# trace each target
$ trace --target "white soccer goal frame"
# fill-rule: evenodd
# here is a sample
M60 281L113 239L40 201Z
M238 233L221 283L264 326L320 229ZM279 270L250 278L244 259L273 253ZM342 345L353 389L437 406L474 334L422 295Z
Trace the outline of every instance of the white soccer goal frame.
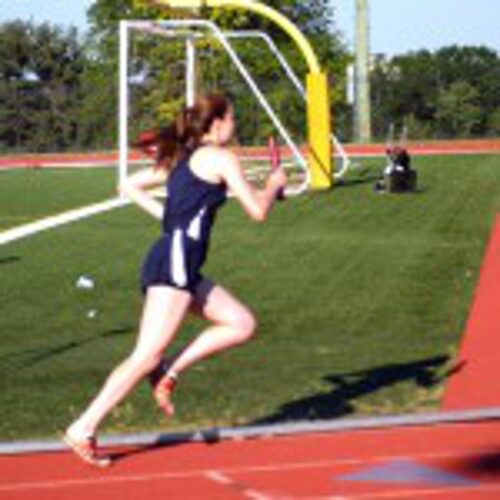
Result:
M293 141L290 134L241 60L232 46L228 38L218 27L215 23L205 20L132 21L120 21L119 42L120 46L119 63L119 182L123 181L127 173L129 154L128 121L129 113L128 61L129 51L129 30L137 30L167 37L180 36L180 32L184 29L184 36L188 39L201 31L208 31L220 44L229 56L239 72L275 127L284 142L291 151L296 163L304 172L303 181L289 194L298 194L307 190L310 179L310 173L307 161L297 144ZM188 41L187 46L186 82L187 102L192 102L194 95L194 55L193 48Z
M236 31L225 31L224 33L227 38L246 39L259 39L263 41L276 58L285 73L305 102L307 101L307 94L303 84L297 75L294 71L284 55L279 49L271 36L264 32L256 30L240 30ZM343 177L351 165L350 159L345 149L334 133L331 138L335 153L339 156L340 160L339 168L333 174L335 179L339 179Z

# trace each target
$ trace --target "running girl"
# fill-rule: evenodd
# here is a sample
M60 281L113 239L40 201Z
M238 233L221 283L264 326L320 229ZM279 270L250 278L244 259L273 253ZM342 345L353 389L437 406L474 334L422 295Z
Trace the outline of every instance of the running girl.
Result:
M278 194L286 184L286 175L281 168L271 171L263 189L257 190L246 179L238 158L228 149L235 127L232 104L224 96L212 94L199 99L193 107L185 109L174 123L139 142L144 151L155 151L156 165L132 175L119 187L120 191L152 216L163 220L163 235L152 247L143 265L142 282L145 298L138 336L134 350L110 375L101 390L82 415L67 428L64 440L81 459L93 465L103 467L110 464L110 459L97 453L96 433L103 420L132 390L141 380L149 375L156 401L167 415L173 415L174 408L171 397L180 374L197 362L217 353L246 342L252 338L256 329L256 319L250 310L227 290L203 277L200 270L206 259L212 226L218 210L226 200L226 194L229 189L248 215L255 221L265 221ZM163 356L189 311L201 315L212 324L189 344L181 353L165 362ZM168 195L165 207L149 194L149 190L165 183Z

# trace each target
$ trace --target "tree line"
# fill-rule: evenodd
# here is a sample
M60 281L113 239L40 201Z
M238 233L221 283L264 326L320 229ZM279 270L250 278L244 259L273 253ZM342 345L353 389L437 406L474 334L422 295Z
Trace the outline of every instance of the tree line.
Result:
M442 48L433 53L425 50L395 57L391 59L380 57L376 62L371 75L373 117L373 126L375 133L381 136L389 123L407 126L411 137L420 139L465 138L500 136L500 58L498 53L486 47L464 46L451 46Z
M0 24L0 153L21 152L82 151L115 148L117 141L118 71L118 19L171 18L175 13L133 7L132 0L97 0L88 11L90 30L84 37L76 29L19 20ZM384 139L390 124L407 126L412 139L500 136L500 56L487 47L464 47L452 46L433 52L424 51L388 58L380 56L375 59L371 73L372 119L375 138ZM144 129L169 120L184 102L183 59L182 46L162 43L151 36L137 40L131 62L130 92L134 103L131 114L132 138ZM344 142L352 138L352 109L346 100L346 69L353 59L335 26L335 11L327 0L308 1L268 1L297 24L310 40L331 78L331 103L336 133ZM217 89L229 91L236 99L241 135L245 143L260 142L272 132L272 126L220 47L212 41L202 41L199 46L200 70L197 81L201 91ZM235 46L242 59L249 67L280 116L299 141L305 137L305 107L298 93L287 83L271 54L256 42L242 41ZM269 21L240 12L211 9L197 15L216 21L222 28L262 30L271 35L300 78L304 80L307 69L293 42Z

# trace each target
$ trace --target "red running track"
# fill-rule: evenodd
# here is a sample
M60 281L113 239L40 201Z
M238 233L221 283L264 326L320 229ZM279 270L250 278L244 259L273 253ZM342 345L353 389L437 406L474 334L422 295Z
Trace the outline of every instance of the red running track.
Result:
M118 160L118 152L75 153L10 155L0 156L0 169L15 168L30 168L79 166L115 165ZM487 139L413 142L408 143L409 152L413 155L437 155L460 154L500 154L500 138ZM386 144L344 144L347 155L358 156L385 156ZM268 156L267 148L243 148L238 152L243 156L251 157L256 156ZM142 156L135 151L131 156L131 160L139 160Z
M106 470L95 470L84 465L68 452L0 456L0 499L25 500L100 500L156 498L218 500L245 499L257 500L324 499L440 499L475 500L500 498L500 421L391 428L317 434L299 434L292 436L221 442L214 444L193 443L160 447L141 447L114 450L116 466ZM496 270L500 267L500 219L498 219L487 254L467 331L475 333L465 337L462 359L475 362L457 374L450 387L445 405L447 409L490 405L497 406L495 389L485 392L486 382L497 373L495 323L497 299L500 295ZM485 402L485 396L493 398Z
M497 216L481 269L480 277L460 350L456 373L451 376L447 386L444 398L443 409L448 410L457 410L494 407L500 406L500 397L499 390L500 372L498 360L500 345L498 312L500 304L500 216Z
M213 444L199 443L179 444L160 447L140 447L117 450L116 464L105 470L97 470L85 465L69 452L0 456L0 499L25 500L89 500L164 499L175 500L199 499L218 500L247 499L255 500L326 499L472 499L476 500L500 498L500 422L477 422L416 427L405 427L272 437L247 440L221 441Z

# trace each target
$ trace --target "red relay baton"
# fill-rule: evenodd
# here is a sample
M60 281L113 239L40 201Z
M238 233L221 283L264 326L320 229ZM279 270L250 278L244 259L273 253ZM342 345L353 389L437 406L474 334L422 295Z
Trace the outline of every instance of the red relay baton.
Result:
M277 142L273 136L271 136L268 143L268 147L271 163L271 167L273 171L282 168L281 161L281 154L279 146ZM285 200L284 188L281 188L278 192L276 198L279 200Z

